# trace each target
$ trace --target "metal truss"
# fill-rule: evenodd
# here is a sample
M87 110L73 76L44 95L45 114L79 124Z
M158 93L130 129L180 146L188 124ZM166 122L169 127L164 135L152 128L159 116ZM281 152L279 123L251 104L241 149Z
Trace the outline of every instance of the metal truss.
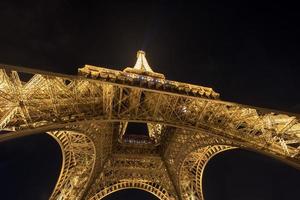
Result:
M182 199L199 200L204 200L204 197L202 189L202 181L203 177L204 169L209 160L215 155L221 152L228 150L233 149L234 147L222 145L214 145L212 146L208 146L201 148L187 156L183 163L181 167L179 176L180 186L180 193L182 197Z
M93 169L95 160L95 147L90 139L86 136L82 134L71 131L55 131L48 133L57 140L61 148L63 157L62 170L54 190L50 198L51 199L59 200L68 199L80 199L84 192L83 188L86 188L89 179Z
M146 60L144 52L139 52L137 64L134 68L127 68L123 71L118 71L86 65L84 68L80 68L78 76L58 74L2 65L0 71L0 141L42 132L46 132L53 136L60 144L63 154L63 164L61 174L53 193L50 199L99 199L118 189L134 187L146 190L162 199L185 199L194 198L203 199L202 186L202 175L205 164L212 156L219 152L236 147L246 149L277 158L295 167L300 168L300 129L299 116L295 114L287 114L219 100L219 95L210 88L166 80L164 75L152 71ZM149 138L124 136L126 128L128 122L147 123Z
M120 155L116 154L107 161L102 171L99 175L94 184L91 188L90 193L95 195L88 198L92 200L101 199L106 196L113 192L123 189L130 188L136 188L148 191L149 192L161 199L173 199L177 198L175 190L172 183L169 178L168 174L166 172L167 170L162 160L159 156L136 156Z

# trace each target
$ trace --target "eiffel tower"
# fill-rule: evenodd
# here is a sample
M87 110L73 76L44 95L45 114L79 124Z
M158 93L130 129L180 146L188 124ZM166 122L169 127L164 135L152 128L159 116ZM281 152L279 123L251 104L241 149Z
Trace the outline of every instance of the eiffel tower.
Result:
M63 160L60 175L50 199L57 200L98 200L118 190L129 188L137 188L151 193L160 199L167 200L203 199L202 180L204 169L208 161L216 154L236 148L246 149L278 159L299 169L300 165L300 130L299 115L249 106L220 100L219 94L211 88L167 80L164 75L153 71L145 58L145 52L138 50L136 64L121 71L88 65L78 69L78 76L67 75L5 65L0 65L0 141L35 134L46 133L52 136L61 147ZM143 134L133 134L126 128L138 124L148 127Z

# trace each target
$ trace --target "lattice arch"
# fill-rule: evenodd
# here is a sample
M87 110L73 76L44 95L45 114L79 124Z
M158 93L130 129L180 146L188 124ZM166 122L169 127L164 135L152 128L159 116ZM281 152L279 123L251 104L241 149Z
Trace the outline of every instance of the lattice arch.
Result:
M138 189L140 189L150 193L162 200L175 200L175 198L170 195L167 190L162 187L158 184L153 182L141 180L133 180L127 179L129 180L122 180L116 183L106 187L102 189L102 190L88 200L99 200L112 193L116 192L120 190L133 188Z
M235 147L224 145L211 145L199 149L194 152L190 153L185 159L181 167L179 176L180 186L180 191L182 199L200 200L204 200L203 190L202 189L203 185L202 182L204 170L206 165L211 158L220 153L229 150L237 148Z
M86 188L94 167L95 159L95 148L94 144L91 139L87 136L83 134L77 132L71 131L61 131L46 132L50 135L58 142L61 148L62 156L62 166L60 174L54 190L51 195L50 200L80 199L82 196L85 188Z

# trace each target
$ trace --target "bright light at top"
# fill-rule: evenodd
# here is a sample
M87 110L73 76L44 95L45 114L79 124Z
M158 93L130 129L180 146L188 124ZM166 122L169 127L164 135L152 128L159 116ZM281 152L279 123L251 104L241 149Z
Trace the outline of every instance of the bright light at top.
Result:
M137 60L135 65L134 68L137 69L153 72L153 71L149 65L147 61L145 56L145 52L141 50L140 49L137 53Z

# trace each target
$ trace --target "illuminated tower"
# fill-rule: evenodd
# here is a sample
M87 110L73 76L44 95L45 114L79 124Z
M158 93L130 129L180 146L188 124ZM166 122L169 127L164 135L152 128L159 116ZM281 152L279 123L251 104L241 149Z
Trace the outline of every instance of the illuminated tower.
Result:
M246 149L279 159L297 168L300 168L300 128L299 117L295 114L282 114L277 112L219 100L219 94L210 88L167 80L163 74L153 72L146 59L144 51L138 51L137 56L137 62L133 68L128 67L123 71L114 70L87 65L79 69L78 76L66 75L2 65L0 71L0 141L33 134L44 133L50 134L59 144L63 153L63 162L60 175L54 190L50 199L60 200L67 199L82 199L93 200L100 199L115 191L127 188L136 188L148 191L161 199L203 199L202 184L203 171L206 164L213 156L221 152L235 148L241 148ZM128 133L127 128L130 124L143 123L147 128L147 133L138 135Z

